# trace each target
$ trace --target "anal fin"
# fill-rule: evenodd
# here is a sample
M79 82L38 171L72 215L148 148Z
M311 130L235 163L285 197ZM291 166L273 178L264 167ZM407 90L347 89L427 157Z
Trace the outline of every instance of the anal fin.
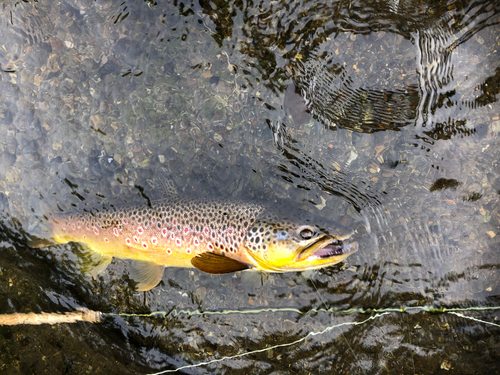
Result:
M222 274L234 272L251 268L251 266L247 264L225 256L219 254L208 252L204 252L191 259L191 262L194 267L206 273L213 274Z
M161 281L165 267L163 265L159 265L155 263L144 261L133 261L131 265L130 274L131 279L136 283L135 287L137 291L147 291L153 288Z
M112 261L113 257L108 255L104 255L91 251L90 254L85 254L86 259L83 262L82 267L82 271L88 274L94 278L100 273L105 270Z

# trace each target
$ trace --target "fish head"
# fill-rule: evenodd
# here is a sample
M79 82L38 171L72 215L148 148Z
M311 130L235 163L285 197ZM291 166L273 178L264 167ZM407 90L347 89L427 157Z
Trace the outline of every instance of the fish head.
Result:
M292 214L288 212L282 214L273 212L265 214L255 220L245 236L244 242L248 255L259 270L271 272L278 272L301 271L325 267L338 263L356 251L358 246L356 242L346 243L346 241L354 232L352 228L346 227L329 220L315 216L305 211Z

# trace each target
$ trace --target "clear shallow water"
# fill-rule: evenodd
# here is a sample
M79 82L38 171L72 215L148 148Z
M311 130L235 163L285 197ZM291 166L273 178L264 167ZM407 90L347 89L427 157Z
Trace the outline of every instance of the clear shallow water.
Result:
M499 363L498 328L498 319L499 293L499 104L499 9L495 2L374 2L369 4L352 2L189 3L70 2L6 3L1 12L0 84L0 183L2 211L1 312L53 312L85 307L106 313L171 312L165 317L107 317L103 324L0 328L3 370L7 373L151 373L259 350L267 350L181 371L188 373L391 373L492 373ZM133 293L128 286L128 262L117 260L95 281L78 270L86 249L76 244L35 250L26 247L26 236L52 212L89 209L106 203L143 202L150 193L147 182L161 168L168 169L180 190L187 194L228 196L268 201L282 200L310 209L355 228L360 250L339 265L312 273L271 275L260 279L243 274L212 276L186 269L167 269L161 285L146 293ZM485 322L480 322L447 313L433 314L416 308L481 308L460 313ZM241 311L217 315L174 314L176 310ZM361 308L379 310L411 306L407 312L361 313ZM270 308L281 309L244 314L240 312Z

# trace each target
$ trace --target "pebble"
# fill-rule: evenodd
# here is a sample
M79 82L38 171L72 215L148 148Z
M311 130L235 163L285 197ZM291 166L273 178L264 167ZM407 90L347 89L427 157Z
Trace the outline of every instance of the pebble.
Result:
M500 132L500 121L493 121L490 126L492 132L496 134Z

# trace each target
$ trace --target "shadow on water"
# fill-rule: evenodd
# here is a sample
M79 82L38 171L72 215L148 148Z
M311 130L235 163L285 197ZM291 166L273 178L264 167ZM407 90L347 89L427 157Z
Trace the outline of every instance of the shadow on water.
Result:
M0 327L0 369L6 373L152 373L186 366L180 373L393 373L493 373L499 370L499 264L500 182L499 167L499 7L496 1L385 1L157 2L68 0L57 4L46 2L6 2L0 13L0 109L0 248L0 313L69 311L83 306L107 314L101 324ZM210 275L190 269L167 268L160 284L146 293L135 293L129 286L130 261L115 260L95 278L81 272L89 253L83 245L73 243L32 250L25 243L54 213L91 210L126 203L151 204L157 193L150 184L159 170L166 169L183 196L223 196L299 206L354 228L359 250L340 264L313 272L256 275L245 273Z

